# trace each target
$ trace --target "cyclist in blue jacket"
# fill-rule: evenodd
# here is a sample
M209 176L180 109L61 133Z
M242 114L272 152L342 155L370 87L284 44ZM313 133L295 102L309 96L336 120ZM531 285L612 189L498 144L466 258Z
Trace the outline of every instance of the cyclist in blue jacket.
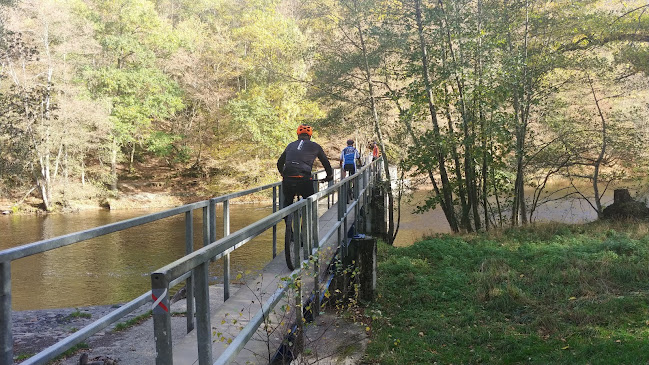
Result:
M346 172L348 172L350 176L356 173L357 165L357 160L361 165L360 155L359 151L354 147L354 141L350 139L347 142L347 146L341 152L340 161L340 165L342 169L342 176L344 177Z

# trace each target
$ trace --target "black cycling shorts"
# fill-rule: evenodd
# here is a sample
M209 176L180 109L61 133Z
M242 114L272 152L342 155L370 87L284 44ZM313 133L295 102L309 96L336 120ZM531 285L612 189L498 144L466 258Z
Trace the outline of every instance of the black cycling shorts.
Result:
M345 164L344 166L344 170L348 172L348 176L355 174L356 170L356 168L354 164Z
M286 207L293 203L295 197L300 196L306 198L314 194L315 192L314 188L313 181L309 179L293 179L287 178L282 181L282 185L283 199L282 204L280 208Z

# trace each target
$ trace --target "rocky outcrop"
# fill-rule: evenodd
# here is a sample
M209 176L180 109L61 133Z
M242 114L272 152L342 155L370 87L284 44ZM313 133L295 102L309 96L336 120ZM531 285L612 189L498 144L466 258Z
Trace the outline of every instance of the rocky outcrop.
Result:
M634 200L627 189L616 189L614 192L614 203L606 207L603 211L603 219L615 220L630 219L649 219L649 209L645 203Z

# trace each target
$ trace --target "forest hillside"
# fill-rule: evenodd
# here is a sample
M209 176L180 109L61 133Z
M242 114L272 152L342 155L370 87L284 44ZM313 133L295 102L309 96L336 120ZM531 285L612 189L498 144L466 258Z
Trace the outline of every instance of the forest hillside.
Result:
M376 140L388 166L398 166L397 180L403 176L431 187L429 196L419 204L422 210L441 207L453 231L474 231L505 224L523 224L533 220L537 207L557 199L584 199L599 215L603 211L602 196L613 187L630 186L638 194L646 190L649 53L649 5L644 1L615 2L594 0L562 1L426 0L193 0L0 0L0 208L20 211L30 204L48 212L110 203L135 193L167 194L172 205L279 180L274 163L301 123L313 125L316 138L334 162L346 139L353 138L361 148ZM399 192L387 191L392 205L398 204Z

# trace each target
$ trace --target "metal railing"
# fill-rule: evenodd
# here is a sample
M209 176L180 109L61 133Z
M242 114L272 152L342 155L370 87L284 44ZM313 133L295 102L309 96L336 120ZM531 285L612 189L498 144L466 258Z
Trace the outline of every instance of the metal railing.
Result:
M203 246L216 241L216 204L223 204L224 235L230 234L230 220L229 203L232 199L272 189L273 212L277 210L281 192L281 182L270 184L190 204L164 211L101 226L0 251L0 364L13 364L13 349L11 291L11 262L23 258L130 228L150 223L162 219L183 214L185 215L185 243L187 255L193 251L193 210L202 209L203 215ZM45 364L105 328L118 321L147 303L152 302L152 292L148 291L64 339L22 362L26 365L37 364ZM172 287L187 280L187 332L191 331L194 325L193 318L193 296L190 273L179 277L171 283ZM229 294L229 260L224 265L224 288L226 299ZM276 254L276 225L273 229L273 258Z
M296 222L298 213L305 218L305 233L300 232L300 225L296 224L294 234L296 238L303 234L306 238L305 249L316 258L321 246L337 233L338 246L345 247L341 244L349 229L347 217L353 210L358 215L361 205L367 202L370 184L380 171L380 159L363 167L355 174L305 199L301 200L208 245L151 273L152 293L157 299L153 309L154 329L154 336L156 340L156 365L173 365L173 348L171 330L171 314L167 310L169 302L169 290L174 282L184 275L192 273L194 288L196 311L198 363L202 365L212 364L212 330L210 315L208 272L208 264L212 260L224 257L234 250L277 224L290 214L294 214ZM262 323L266 314L270 312L286 293L287 289L286 285L277 290L263 305L261 309L248 324L235 338L215 364L226 364L235 358ZM337 223L321 238L318 229L318 202L325 197L337 195L338 199ZM315 275L313 314L319 313L319 275ZM358 200L347 203L349 186L353 186L354 197ZM297 264L297 268L289 276L300 278L303 269ZM296 253L300 248L300 239L294 239ZM297 322L300 323L301 311L297 310ZM318 272L318 263L316 259L314 269Z
M202 294L208 292L202 290L194 291L196 287L205 288L209 285L207 268L209 261L224 257L224 300L228 299L230 292L230 272L229 253L271 227L273 232L272 244L273 258L277 253L277 223L287 215L302 209L325 196L330 197L336 194L346 194L346 188L353 180L355 188L368 185L370 177L377 173L379 165L372 164L364 167L357 173L306 200L301 201L278 211L279 203L282 199L281 182L266 185L190 204L164 211L101 226L0 251L0 364L13 364L11 273L11 262L23 258L170 217L185 214L185 242L187 256L164 267L151 275L152 289L26 360L22 364L45 364L146 304L161 298L160 288L169 289L186 280L187 292L187 333L194 329L194 322L198 324L197 332L200 339L210 334L208 297ZM272 188L272 211L271 215L234 233L230 233L230 200L247 195L260 192ZM198 209L202 209L203 248L193 252L193 212ZM216 204L223 204L223 239L216 240ZM346 214L339 209L337 229L340 243L347 229ZM309 230L314 231L317 239L317 203L315 213L308 216L316 220L316 224L309 223ZM160 324L154 311L154 321L157 335ZM161 350L157 339L156 346L159 358L166 350ZM332 231L326 234L326 240L336 232ZM350 208L360 209L357 204L352 204ZM204 353L205 349L199 347L199 352ZM241 340L237 337L234 344ZM200 364L207 364L204 359ZM204 326L206 317L208 325ZM163 298L168 301L169 295Z

